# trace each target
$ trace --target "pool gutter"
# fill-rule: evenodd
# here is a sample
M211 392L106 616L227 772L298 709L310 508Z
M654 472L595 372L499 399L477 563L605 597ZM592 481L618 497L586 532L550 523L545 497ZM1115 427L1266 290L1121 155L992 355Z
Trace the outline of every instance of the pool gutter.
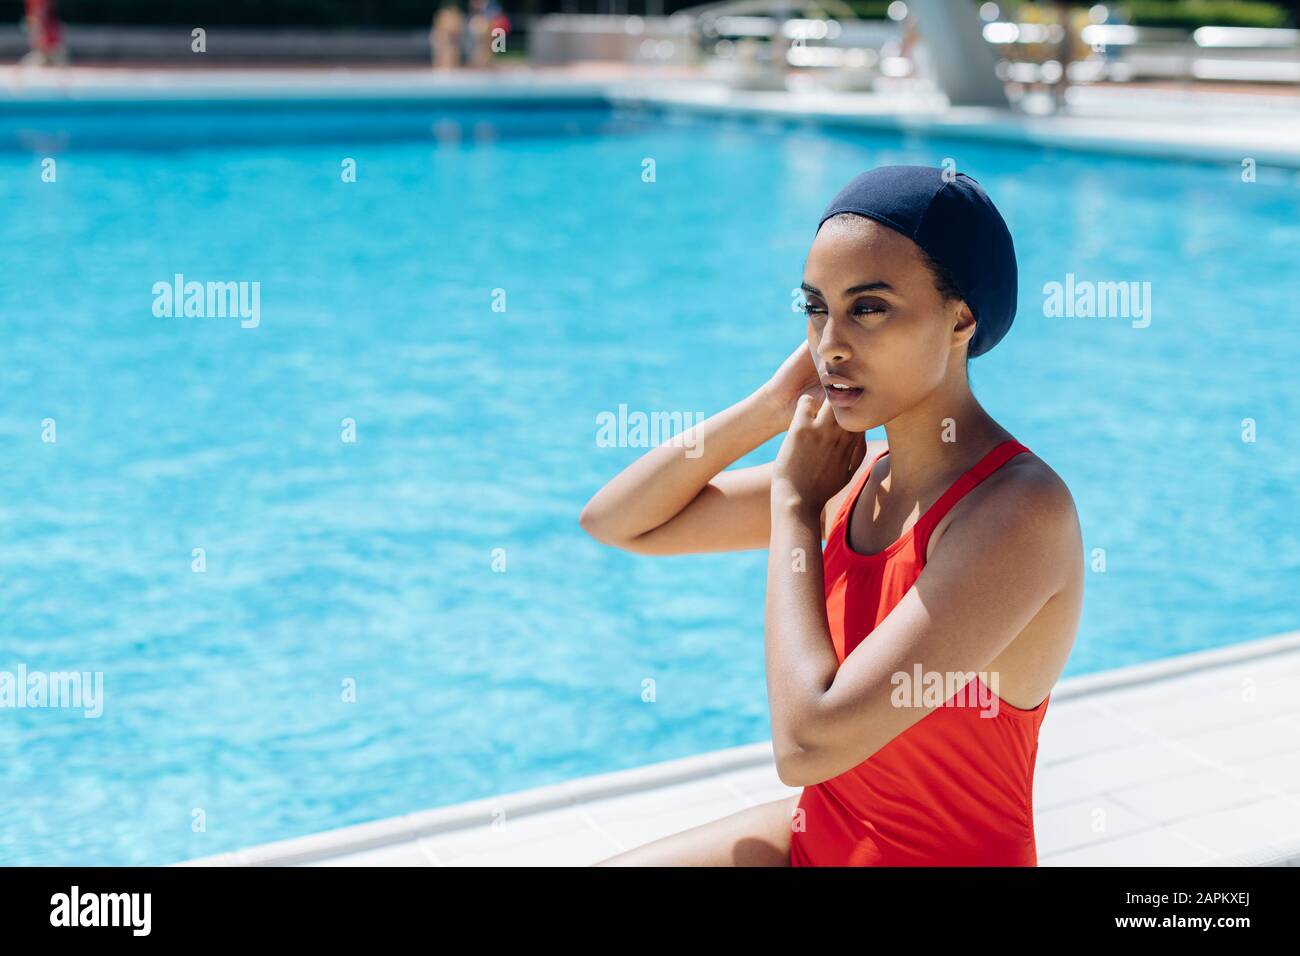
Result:
M949 106L938 96L818 91L745 91L717 81L671 74L659 76L595 71L538 70L525 67L447 75L424 70L278 70L256 69L188 70L75 68L60 71L0 67L0 116L97 104L146 106L166 102L237 103L361 103L398 100L413 103L603 103L618 107L895 132L1111 154L1238 164L1250 158L1258 165L1300 170L1300 97L1087 90L1069 110L1051 115L1031 115L1021 110Z

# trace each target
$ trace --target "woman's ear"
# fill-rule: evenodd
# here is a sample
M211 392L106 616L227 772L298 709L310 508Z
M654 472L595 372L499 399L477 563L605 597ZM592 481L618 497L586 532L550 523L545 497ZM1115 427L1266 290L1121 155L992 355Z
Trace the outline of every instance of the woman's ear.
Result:
M975 333L977 324L972 312L963 299L957 299L952 313L954 322L953 329L953 345L959 345L970 340Z

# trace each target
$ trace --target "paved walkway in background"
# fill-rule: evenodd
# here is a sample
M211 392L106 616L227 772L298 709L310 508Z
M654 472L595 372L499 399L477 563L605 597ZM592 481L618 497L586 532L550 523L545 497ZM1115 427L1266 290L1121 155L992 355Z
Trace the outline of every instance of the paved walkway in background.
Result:
M1149 86L1071 88L1067 109L1047 116L1016 110L948 107L942 97L914 92L864 93L809 90L786 92L745 91L690 68L652 68L613 63L594 63L555 68L503 64L497 69L439 73L426 69L362 68L181 68L73 67L62 70L0 66L0 116L9 104L119 100L322 98L493 99L502 97L548 99L605 97L616 103L736 115L768 116L867 128L1019 142L1103 152L1238 162L1250 157L1260 164L1300 170L1300 97L1245 87L1239 92Z
M1300 865L1300 632L1063 681L1054 689L1041 730L1034 796L1039 865ZM778 780L767 742L452 806L192 861L188 865L587 865L624 850L756 804L797 793Z

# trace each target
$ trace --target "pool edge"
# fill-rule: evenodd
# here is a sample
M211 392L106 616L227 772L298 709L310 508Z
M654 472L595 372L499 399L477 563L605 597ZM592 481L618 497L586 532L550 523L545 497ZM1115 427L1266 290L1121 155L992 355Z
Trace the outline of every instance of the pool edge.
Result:
M521 817L614 796L646 792L662 786L700 781L727 771L768 766L773 761L771 741L762 741L629 769L588 776L541 787L522 790L372 822L350 826L172 864L176 866L273 866L296 865L347 855L450 832L482 827L485 820ZM1053 700L1075 700L1115 690L1158 684L1179 677L1300 650L1299 630L1254 640L1062 680L1051 692ZM1300 865L1300 842L1284 841L1244 853L1217 854L1200 865Z

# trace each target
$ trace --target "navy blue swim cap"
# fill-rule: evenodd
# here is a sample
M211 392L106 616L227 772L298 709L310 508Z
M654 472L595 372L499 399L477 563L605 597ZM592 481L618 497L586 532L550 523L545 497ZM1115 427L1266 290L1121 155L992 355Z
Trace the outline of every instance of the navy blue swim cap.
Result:
M965 174L937 168L917 166L881 166L858 175L836 195L824 212L817 229L829 218L844 211L871 218L909 238L950 275L978 324L968 347L968 357L985 353L1000 341L1012 325L1017 305L1017 266L1013 242L1005 221L977 182Z

